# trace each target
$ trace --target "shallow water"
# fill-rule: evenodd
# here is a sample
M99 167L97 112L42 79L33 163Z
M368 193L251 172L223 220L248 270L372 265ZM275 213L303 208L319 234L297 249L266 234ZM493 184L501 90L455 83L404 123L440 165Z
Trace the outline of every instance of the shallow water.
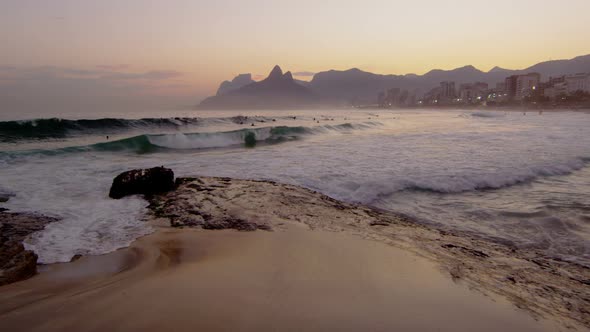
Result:
M15 194L5 205L12 210L36 211L64 218L32 238L27 245L39 254L41 262L68 261L74 254L97 254L111 251L150 231L141 219L146 203L139 198L131 197L118 201L108 199L107 194L112 178L122 171L137 167L165 166L173 168L177 176L204 175L275 180L304 186L343 200L363 203L407 214L422 222L443 228L464 231L501 242L540 250L549 255L590 265L590 114L578 112L558 112L532 113L492 111L396 111L323 110L317 111L215 112L186 112L161 115L167 117L180 116L198 119L132 122L115 127L61 128L58 137L20 137L12 131L10 137L0 129L0 190ZM245 148L243 141L248 132L254 132L258 141L255 148ZM132 118L148 118L147 114L137 114Z

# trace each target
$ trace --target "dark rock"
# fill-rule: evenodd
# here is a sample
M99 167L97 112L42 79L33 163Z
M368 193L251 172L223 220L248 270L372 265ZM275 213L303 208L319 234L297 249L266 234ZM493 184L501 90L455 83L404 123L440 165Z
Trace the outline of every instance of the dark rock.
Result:
M444 244L440 246L447 249L457 249L467 254L478 257L483 258L487 258L490 256L489 255L481 251L454 244Z
M124 172L118 175L114 180L109 193L109 197L117 199L130 195L139 194L149 195L169 191L175 188L174 175L173 171L170 169L162 167L154 167L156 168L144 169L137 169Z
M42 230L46 224L57 220L57 219L41 215L25 213L16 213L0 212L0 285L3 285L28 278L36 274L37 255L30 251L25 249L22 242L27 236L34 232Z
M178 177L180 178L176 178L175 183L176 186L179 186L186 183L194 182L198 182L203 183L201 182L197 178L187 177Z
M9 192L1 191L0 192L0 203L7 202L10 198L14 196L14 194Z
M36 274L37 255L31 251L25 249L21 242L15 241L8 241L0 244L0 285L6 284L29 278Z
M377 220L370 222L369 226L389 226L390 224L391 223L384 221L380 220Z
M203 223L202 228L205 229L215 230L226 229L235 229L241 231L255 231L259 226L255 223L249 222L245 220L237 218L232 218L228 217L221 220L210 220Z
M77 254L73 256L70 260L70 262L73 262L78 260L83 257L82 256L81 254Z

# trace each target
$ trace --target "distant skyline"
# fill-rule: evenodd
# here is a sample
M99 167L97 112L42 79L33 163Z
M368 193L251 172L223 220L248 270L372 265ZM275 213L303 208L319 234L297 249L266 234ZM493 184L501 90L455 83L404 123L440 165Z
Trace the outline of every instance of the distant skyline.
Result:
M252 73L255 80L265 76L276 63L297 74L295 78L309 80L315 72L332 69L345 70L353 67L380 74L423 74L433 69L451 69L467 65L486 71L495 66L511 69L521 69L542 61L566 59L590 53L590 32L587 27L587 16L590 11L590 0L571 0L566 3L525 0L514 1L502 0L483 3L471 1L392 1L370 0L361 2L349 0L254 1L142 1L138 0L62 1L3 0L0 4L0 97L12 98L14 103L48 95L59 104L68 104L67 99L76 93L76 98L101 97L105 103L102 107L118 104L173 105L193 104L215 92L220 82L242 73Z

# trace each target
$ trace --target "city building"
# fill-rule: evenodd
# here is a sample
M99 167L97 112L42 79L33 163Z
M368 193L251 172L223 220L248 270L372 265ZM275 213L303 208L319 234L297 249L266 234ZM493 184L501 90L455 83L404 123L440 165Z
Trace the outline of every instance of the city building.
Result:
M458 101L464 103L476 103L481 101L487 96L488 88L488 84L483 82L477 82L475 83L461 84L459 90Z
M531 97L539 85L541 80L541 77L539 73L530 73L523 75L518 75L516 82L516 90L514 100L521 100L527 97Z
M543 96L552 99L556 99L558 96L567 94L567 86L565 80L565 75L555 77L550 77L548 81L540 85L543 89Z
M565 77L565 81L567 88L567 93L572 94L578 91L590 92L590 74L586 73L579 73L581 74L570 75Z
M513 75L506 78L504 84L504 89L507 99L510 100L514 99L516 96L517 86L517 82L519 75Z
M451 81L444 81L440 83L441 92L440 95L440 99L443 99L448 101L452 100L456 97L455 82Z
M400 89L398 88L392 88L387 91L386 99L385 103L389 106L397 105L399 101L400 91Z

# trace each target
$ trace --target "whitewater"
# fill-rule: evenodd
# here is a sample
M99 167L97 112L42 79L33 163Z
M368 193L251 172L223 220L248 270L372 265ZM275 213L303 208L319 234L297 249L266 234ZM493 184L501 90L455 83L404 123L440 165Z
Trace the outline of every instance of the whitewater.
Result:
M163 166L172 168L177 176L223 176L248 179L266 179L303 186L344 201L360 203L408 215L417 222L441 229L462 232L507 245L539 251L546 255L590 266L590 113L562 111L551 112L434 110L352 110L330 110L235 112L200 112L192 111L132 114L124 118L95 114L94 118L78 119L72 116L32 119L5 118L0 121L0 195L10 199L0 205L13 211L38 212L61 219L27 240L26 246L38 253L40 263L66 262L77 254L102 254L128 245L135 239L152 231L144 220L147 202L137 196L114 201L107 196L112 179L119 173L132 168Z

